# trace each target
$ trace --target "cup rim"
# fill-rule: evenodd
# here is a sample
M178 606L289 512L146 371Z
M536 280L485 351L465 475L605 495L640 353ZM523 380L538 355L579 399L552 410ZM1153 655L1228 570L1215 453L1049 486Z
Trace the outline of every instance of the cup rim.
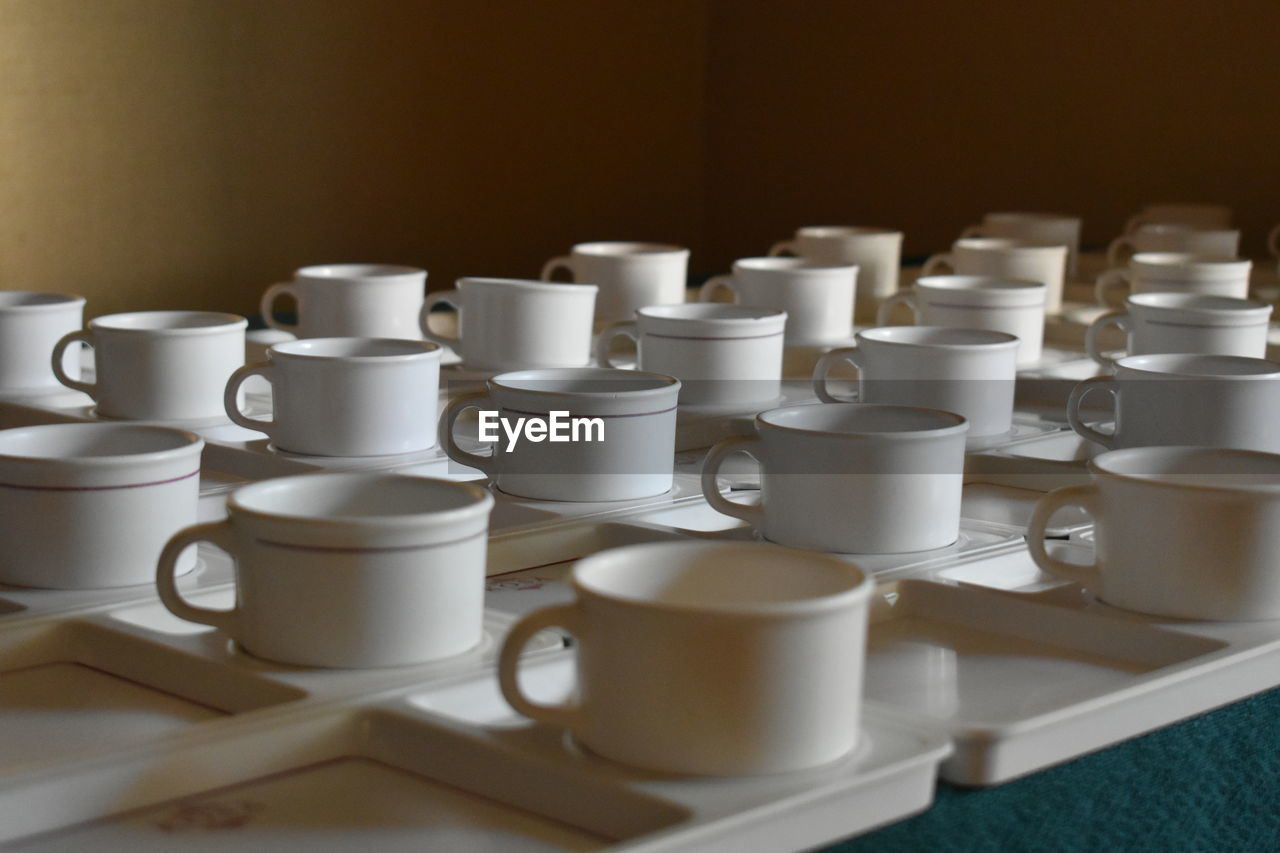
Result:
M1034 254L1067 253L1069 248L1066 243L1050 243L1002 237L963 237L952 242L953 250L969 250L981 252L1000 252Z
M370 283L400 278L407 276L426 276L427 271L422 268L404 265L369 262L344 262L340 263L326 263L310 265L298 268L294 273L295 279L300 277L315 281L339 281L355 279Z
M1121 370L1146 376L1173 379L1220 379L1226 381L1264 381L1280 379L1280 364L1263 359L1244 356L1185 353L1156 353L1125 356L1115 360L1116 372ZM1184 367L1174 370L1153 368L1172 365L1185 365L1189 363L1209 365L1216 364L1227 366L1235 365L1240 368L1270 368L1237 373L1209 372L1198 371L1190 372Z
M870 599L876 587L873 575L860 566L820 552L789 548L771 543L755 542L651 542L612 548L590 554L578 560L571 575L571 583L576 593L620 605L670 613L713 616L717 618L789 618L826 613L858 605ZM856 573L861 579L847 588L831 594L780 601L727 603L712 601L695 604L645 599L610 590L592 582L590 574L620 560L657 563L678 554L695 555L717 552L728 557L735 555L776 555L779 560L800 561L836 569L842 574Z
M52 470L82 470L88 468L101 471L135 468L144 465L177 459L204 448L204 439L191 431L146 424L95 422L44 424L0 430L0 464L20 465L38 463ZM16 453L6 449L6 445L32 433L49 437L85 435L87 437L119 435L150 436L160 443L162 437L168 446L138 452L75 456L69 456L63 451L43 453Z
M1114 467L1130 461L1135 457L1141 458L1234 457L1252 461L1252 467L1268 464L1280 468L1280 455L1254 450L1184 445L1167 445L1129 448L1107 451L1089 459L1088 466L1092 476L1142 484L1146 486L1217 493L1248 492L1280 496L1280 470L1276 470L1276 482L1228 484L1163 479L1158 477L1120 470Z
M1081 217L1062 213L1033 211L1009 210L986 212L982 217L983 223L996 220L1003 221L1034 220L1038 222L1053 222L1068 223L1077 227L1083 222Z
M634 400L664 396L680 388L680 380L668 375L645 371L597 367L581 367L577 368L538 368L507 372L496 375L487 380L490 390L502 390L541 397L562 397L569 394L584 401L598 401L623 399ZM596 380L600 381L619 380L638 386L620 391L594 391L556 390L520 384L526 382L542 383L567 380L589 381Z
M1163 311L1190 311L1226 318L1238 318L1249 315L1269 316L1273 310L1271 305L1260 300L1181 291L1148 291L1128 295L1126 299L1130 306Z
M28 290L0 290L0 311L11 312L36 313L58 311L77 305L83 307L87 302L86 297L76 294L67 294ZM25 302L17 301L8 303L7 298L31 298L36 301Z
M787 315L784 310L771 307L712 302L689 302L646 306L636 309L637 321L641 318L667 323L702 323L736 328L751 329L759 325L785 322ZM707 316L695 316L704 312Z
M1240 229L1232 227L1216 226L1206 226L1187 223L1161 222L1143 222L1138 224L1128 236L1135 236L1141 232L1163 234L1229 234L1238 237L1242 234Z
M1047 292L1047 285L1043 282L1008 277L973 274L941 274L937 275L922 276L916 279L912 287L921 286L951 292L1007 292L1014 293Z
M149 310L99 316L90 320L87 325L91 330L123 334L129 334L169 336L212 335L234 330L247 328L248 322L245 317L230 313L187 310ZM159 322L174 321L183 319L208 321L195 325L130 325L131 321L148 322L153 320Z
M827 274L838 272L856 275L860 265L854 264L821 262L802 257L774 256L756 256L736 259L732 264L732 271L735 275L741 269L753 272L783 272L805 276Z
M283 359L296 359L302 361L333 361L380 364L441 358L441 345L431 342L404 338L366 337L336 337L304 338L271 345L267 350L269 360ZM337 349L343 346L350 347L364 346L383 347L389 350L402 350L382 353L354 354L330 351L310 351L314 350Z
M457 279L455 285L458 290L468 287L496 287L503 289L525 291L533 293L571 293L582 295L599 292L599 285L588 283L565 282L481 276L465 276Z
M883 326L860 330L854 337L858 341L867 340L879 344L925 349L938 349L972 351L1016 350L1022 342L1016 335L1001 331L947 326L905 325L901 326ZM970 341L939 342L895 339L887 337L892 334L913 334L967 337L979 339Z
M902 237L905 233L899 229L877 226L837 225L813 225L798 227L795 232L795 238L806 238L824 239L844 237Z
M1172 269L1205 272L1215 272L1234 275L1247 272L1251 267L1252 263L1251 259L1187 252L1139 252L1130 257L1129 265L1131 269L1164 270Z
M688 255L690 250L684 247L666 243L642 241L591 241L574 244L571 248L571 253L596 257L623 257L627 258L652 256L659 257L678 255Z
M335 471L331 472L315 472L278 477L246 484L231 492L227 499L228 512L266 522L282 522L329 533L342 528L374 529L405 532L422 531L424 519L429 516L432 526L443 526L462 522L491 509L495 499L488 490L472 483L386 472ZM462 505L432 510L418 509L390 515L314 515L269 508L253 503L264 495L283 491L287 494L298 487L314 489L340 483L403 483L424 490L453 493L466 501Z
M775 408L757 414L754 421L758 434L771 429L780 433L801 434L847 439L852 438L869 438L912 441L929 440L952 435L968 433L969 420L956 413L922 407L850 402L831 403L803 404ZM794 412L819 412L838 413L843 410L847 414L882 412L904 412L918 417L923 412L946 424L931 428L900 430L867 430L839 431L774 423L778 418Z

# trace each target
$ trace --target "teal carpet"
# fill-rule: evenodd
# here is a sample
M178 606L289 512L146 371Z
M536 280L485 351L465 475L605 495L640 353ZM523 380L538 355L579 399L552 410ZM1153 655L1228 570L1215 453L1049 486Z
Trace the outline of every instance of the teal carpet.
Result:
M1275 690L999 787L982 790L961 789L939 783L935 806L917 817L825 849L842 853L886 853L890 851L1089 851L1280 851L1280 690Z

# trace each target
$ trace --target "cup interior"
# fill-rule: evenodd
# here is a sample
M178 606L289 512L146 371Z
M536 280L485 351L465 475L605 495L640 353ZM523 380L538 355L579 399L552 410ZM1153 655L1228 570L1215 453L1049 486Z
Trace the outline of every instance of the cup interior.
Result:
M439 351L440 347L432 342L387 338L339 338L308 338L271 346L272 355L311 359L375 359L381 361L392 359L405 359L425 356Z
M2 290L0 294L0 309L20 309L24 308L35 309L66 306L85 302L84 297L74 295L29 291Z
M1218 255L1202 255L1184 252L1141 252L1133 255L1130 262L1133 267L1182 268L1189 268L1225 272L1231 272L1246 269L1251 264L1248 260Z
M566 293L583 296L596 293L598 285L572 282L555 282L538 280L486 277L465 277L458 280L457 287L461 290L470 290L507 291L512 293L545 294Z
M603 368L544 369L519 371L499 375L490 380L492 385L513 390L539 393L570 394L613 398L623 395L667 390L678 384L678 380L666 375L638 371Z
M824 555L761 544L685 543L653 543L612 549L581 560L574 569L574 584L582 590L610 599L671 609L722 612L784 611L821 605L841 606L870 593L872 583L859 568Z
M944 411L913 407L856 403L805 405L785 407L764 412L757 417L757 426L829 436L859 436L863 435L913 437L932 437L968 431L968 422L960 415Z
M1252 377L1263 379L1280 377L1280 365L1263 359L1228 355L1176 354L1153 354L1129 356L1116 360L1117 367L1128 371L1184 377L1210 378L1221 377L1245 378Z
M860 237L895 236L902 233L893 229L877 227L849 226L807 226L798 229L797 235L805 238L822 239L844 239Z
M221 330L231 327L245 328L248 321L242 316L226 313L194 311L144 311L104 316L92 320L90 325L95 328L118 331L171 331L194 330Z
M0 457L61 460L80 459L115 459L130 461L142 456L186 448L202 440L192 433L167 428L128 424L83 423L79 424L55 424L0 430Z
M637 314L645 317L670 321L724 322L748 322L781 317L782 311L772 308L748 306L726 303L700 302L678 304L649 306L637 309Z
M237 490L228 501L235 509L278 518L332 521L379 519L411 521L425 513L464 512L490 499L487 492L469 484L392 474L336 473L292 476L254 483Z
M738 259L733 264L734 269L761 272L783 272L795 274L826 272L841 270L853 271L857 266L850 264L833 264L797 257L776 256L774 257L758 257Z
M1260 491L1280 495L1280 455L1244 450L1201 447L1146 447L1112 451L1098 455L1091 460L1090 466L1103 475L1182 487Z
M890 326L863 330L857 334L857 339L894 345L941 348L1016 348L1019 343L1018 337L1008 333L990 330L932 326Z
M1148 292L1129 295L1128 302L1134 307L1173 311L1184 311L1197 314L1238 316L1244 314L1254 314L1264 318L1271 313L1271 306L1263 302L1255 300L1202 294L1174 292Z
M604 241L578 244L573 247L574 252L580 254L602 256L625 256L659 254L682 253L688 252L683 247L667 244L643 242L621 241Z
M1066 248L1064 245L1041 243L1011 238L991 237L969 237L956 240L953 248L974 251L1014 252L1033 251L1048 251L1057 250L1065 252Z

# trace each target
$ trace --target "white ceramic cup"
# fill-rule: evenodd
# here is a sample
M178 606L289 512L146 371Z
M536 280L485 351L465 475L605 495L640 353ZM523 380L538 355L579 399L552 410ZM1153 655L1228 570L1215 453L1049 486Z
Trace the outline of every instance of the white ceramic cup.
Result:
M1139 212L1128 219L1124 228L1124 233L1130 233L1145 224L1158 224L1185 225L1204 228L1228 228L1232 226L1233 212L1229 206L1215 204L1193 203L1159 203L1147 205Z
M885 228L852 226L808 226L797 229L792 240L775 243L767 253L771 256L792 254L818 265L857 266L855 318L869 321L882 301L898 290L904 232Z
M682 406L723 406L765 404L780 398L786 313L775 309L708 303L690 303L681 305L650 306L638 310L634 323L618 324L605 329L597 340L597 363L604 367L615 367L608 349L617 338L626 337L635 342L638 369L676 377L681 381L679 400Z
M593 320L598 288L590 284L571 284L515 279L467 277L458 280L456 289L429 294L422 307L420 324L423 338L455 349L467 369L497 372L524 369L586 366L590 363ZM457 312L457 335L451 337L433 331L429 324L432 309L445 304Z
M961 238L976 237L988 237L1007 238L1042 245L1065 245L1068 249L1066 273L1073 281L1077 271L1082 222L1080 218L1056 213L1026 212L995 212L985 214L981 222L967 227L961 234Z
M575 244L569 255L552 258L543 266L539 278L549 280L558 268L567 270L575 282L596 284L599 288L595 309L596 320L608 322L629 320L638 308L650 305L680 303L685 301L687 282L689 249L659 243L607 241Z
M822 265L803 258L763 257L741 259L734 262L732 275L713 276L700 288L700 301L711 301L719 290L728 290L737 304L774 308L787 313L785 343L789 346L809 346L849 341L853 333L852 323L858 267L850 265Z
M226 413L235 424L267 434L278 449L298 454L350 457L407 453L429 449L435 444L441 349L434 343L401 339L315 338L275 345L268 350L268 362L244 366L231 375L223 394ZM270 419L248 418L238 405L242 383L258 375L271 384L273 411Z
M15 428L0 432L0 583L55 589L103 588L151 583L155 564L165 542L180 528L196 522L202 439L190 432L133 424L71 423ZM188 571L195 567L195 549L184 554L174 553L178 571Z
M1235 258L1239 252L1240 233L1237 229L1211 228L1172 224L1149 223L1139 225L1132 231L1118 237L1109 244L1106 255L1109 268L1123 266L1135 253L1170 252L1229 258Z
M322 337L379 337L421 339L418 322L426 285L427 271L416 267L382 264L351 263L308 266L297 270L292 281L273 284L266 289L260 301L260 314L269 327L295 334L299 338ZM292 297L296 304L298 323L292 324L280 323L274 316L273 307L278 298L286 295Z
M877 320L879 325L886 325L895 306L901 303L909 307L917 325L981 329L1003 332L1016 336L1020 341L1017 358L1018 366L1036 364L1042 356L1045 316L1045 288L1042 283L969 275L938 275L918 278L909 290L900 291L882 305Z
M957 239L949 252L929 256L922 268L922 277L932 276L940 272L942 267L950 267L955 274L980 276L1038 282L1045 285L1044 310L1046 314L1056 314L1060 312L1066 270L1068 247L1064 245L1045 245L1004 238L973 237Z
M1041 498L1030 519L1027 540L1033 560L1044 571L1085 585L1104 602L1118 607L1165 617L1217 621L1280 620L1280 572L1276 571L1276 555L1280 553L1280 456L1250 451L1193 447L1149 447L1118 450L1098 455L1088 462L1092 483L1053 491ZM1045 528L1058 508L1081 507L1094 518L1094 563L1085 565L1063 561L1046 553Z
M600 368L522 370L489 378L486 391L453 398L441 416L439 440L451 460L483 471L501 491L520 497L553 501L615 501L657 496L670 490L673 483L676 413L680 382L673 377L645 372ZM456 420L468 409L495 412L505 426L497 427L492 455L473 454L459 447L453 433ZM576 434L566 420L565 441L553 441L550 429L539 439L525 434L511 445L505 429L521 429L520 422L541 422L554 430L550 417L558 411L566 419L599 419L597 427L586 423Z
M164 548L155 574L162 603L183 620L216 627L257 657L290 664L350 668L406 665L450 657L477 647L483 639L483 602L488 521L494 500L487 490L468 484L391 473L308 473L243 485L229 496L227 520L189 527L175 534ZM229 610L211 610L186 603L173 583L173 560L185 547L206 541L229 553L236 562L236 606Z
M1127 267L1108 269L1096 279L1095 292L1098 304L1109 307L1118 307L1123 295L1156 292L1181 292L1247 299L1250 279L1251 261L1232 257L1213 257L1171 252L1137 253L1131 257Z
M825 403L851 402L834 397L829 388L829 373L842 362L852 365L857 371L858 402L937 409L962 415L969 423L968 439L988 438L1007 434L1011 431L1019 341L1015 336L1002 332L944 327L903 326L874 328L856 333L857 347L832 350L821 357L814 368L813 385L816 395Z
M37 392L60 388L61 384L51 368L50 353L62 337L81 328L83 324L84 297L72 295L26 291L0 291L0 393ZM76 380L80 379L79 345L64 351L62 369L65 374Z
M229 376L244 363L246 319L234 314L192 311L145 311L103 316L89 321L87 329L73 332L60 339L53 349L52 368L60 383L93 397L98 415L109 418L184 421L224 421L223 392ZM65 350L77 342L93 347L96 380L89 384L66 374L62 368Z
M1128 296L1125 310L1111 311L1098 317L1087 330L1085 345L1089 356L1104 367L1113 368L1116 360L1101 351L1100 336L1108 326L1115 326L1126 334L1127 342L1124 355L1186 353L1232 355L1260 358L1265 357L1272 305L1253 300L1183 293L1142 293Z
M755 418L755 435L730 437L712 446L703 464L702 489L712 510L749 522L765 539L780 544L839 553L901 553L939 548L957 541L967 422L958 414L933 410L857 403L836 403L785 407L762 413ZM725 458L740 451L755 459L761 470L760 506L752 506L728 500L720 492L715 479Z
M621 763L663 773L730 776L788 772L828 764L848 755L858 743L867 622L874 581L859 568L829 556L756 543L666 542L627 546L603 551L579 560L571 574L575 600L529 613L511 628L501 652L497 675L504 696L514 709L537 721L565 728L591 752ZM577 693L572 704L546 705L527 699L518 682L519 654L531 636L552 625L567 629L577 640Z
M1128 356L1115 361L1115 377L1094 377L1076 385L1068 399L1067 414L1070 426L1080 435L1109 449L1162 445L1192 445L1280 452L1280 365L1261 359L1226 355L1156 354ZM1095 391L1107 392L1113 398L1114 433L1104 433L1084 422L1081 411L1086 396Z

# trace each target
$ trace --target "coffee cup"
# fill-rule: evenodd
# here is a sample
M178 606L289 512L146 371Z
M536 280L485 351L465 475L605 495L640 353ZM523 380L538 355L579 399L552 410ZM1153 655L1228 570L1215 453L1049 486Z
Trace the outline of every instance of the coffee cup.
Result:
M196 522L202 438L189 432L138 424L64 423L0 430L0 569L0 583L55 589L105 588L149 583L154 576L154 564L165 542L180 528ZM174 552L176 570L183 573L195 567L195 549L187 553Z
M857 398L859 402L935 409L959 414L969 422L968 440L986 439L1007 434L1011 431L1019 340L1007 333L982 330L920 326L870 328L856 333L856 347L833 350L823 355L813 371L813 391L825 403L849 402L832 395L828 376L839 363L847 363L857 370Z
M1080 218L1054 213L1024 212L994 212L985 214L980 223L968 226L961 234L961 238L976 237L1006 238L1035 244L1050 245L1065 245L1068 249L1066 274L1073 280L1077 272L1080 238L1082 223Z
M50 354L60 338L81 328L85 299L79 296L28 291L0 291L0 394L41 392L61 388L60 384L51 367ZM80 377L80 346L74 346L64 351L62 369L65 374L77 381Z
M713 276L699 290L700 301L711 301L719 290L727 290L737 304L772 308L786 313L785 343L789 346L813 346L847 341L853 336L852 323L858 267L850 265L822 265L802 258L763 257L741 259L734 262L732 275Z
M1231 228L1234 211L1226 205L1198 203L1158 203L1147 205L1139 212L1128 219L1124 228L1124 233L1130 233L1145 224L1158 224L1185 225L1204 228Z
M1068 421L1076 433L1109 449L1164 445L1192 445L1280 452L1280 365L1262 359L1228 355L1156 354L1127 356L1116 360L1114 377L1093 377L1074 386L1067 404ZM1113 408L1114 432L1107 434L1084 422L1081 412L1086 396L1097 390L1111 395Z
M225 412L236 425L266 433L277 449L298 454L351 457L407 453L425 450L435 445L440 349L435 343L402 339L314 338L278 344L268 349L268 362L240 367L229 379L224 392ZM241 386L254 375L270 383L273 403L270 419L250 418L238 407Z
M1118 237L1109 244L1106 255L1109 268L1122 266L1136 253L1169 252L1230 258L1238 256L1240 234L1239 230L1222 228L1206 228L1186 225L1150 223L1139 225L1132 231Z
M1019 366L1035 364L1041 359L1045 320L1045 287L1042 283L969 275L921 276L909 290L901 291L882 304L877 321L879 325L887 325L895 305L904 304L911 310L915 323L926 326L983 329L1008 333L1019 338L1017 361Z
M549 280L558 269L566 270L575 282L596 284L599 290L595 306L595 319L607 322L625 321L632 317L636 309L650 305L680 303L685 301L689 249L660 243L608 241L575 244L569 255L552 258L543 266L539 279Z
M254 656L282 663L323 667L378 667L422 663L461 654L478 646L483 639L483 602L488 521L494 498L485 490L470 484L387 473L314 473L262 481L241 487L227 498L228 519L181 529L165 545L155 575L162 604L181 619L218 628ZM173 561L186 547L208 541L232 556L236 564L236 604L231 610L212 610L187 603L173 584Z
M770 403L780 398L786 313L776 309L709 303L651 306L637 310L635 322L615 325L604 330L597 340L597 362L604 367L614 367L609 347L617 338L627 337L635 343L638 369L676 377L681 381L679 400L681 406L728 406Z
M1204 256L1170 252L1135 253L1130 259L1127 267L1108 269L1096 279L1095 294L1099 305L1117 308L1121 294L1164 292L1194 293L1243 299L1248 296L1251 261L1232 257Z
M291 282L276 283L267 288L260 300L260 314L269 327L295 334L299 338L324 337L357 337L421 339L418 322L426 285L427 271L415 267L383 264L350 263L309 266L297 269ZM280 322L274 315L274 305L281 295L292 297L296 305L297 324Z
M901 231L883 228L851 226L809 226L797 229L792 239L774 244L767 253L771 256L792 254L818 266L857 266L855 320L870 321L880 303L898 290L903 236Z
M755 434L733 436L712 446L703 464L702 491L712 509L750 524L767 540L785 545L839 553L899 553L939 548L957 541L967 422L959 414L918 408L854 403L837 403L783 407L764 412L755 417ZM754 506L727 500L721 493L715 479L726 457L741 451L758 462L761 473L760 505Z
M468 277L457 280L457 289L430 293L422 307L420 324L423 338L456 350L464 368L498 372L525 369L588 366L591 358L591 342L597 287L590 284L571 284L513 279ZM429 323L432 310L441 305L449 306L457 312L457 336L448 336L432 330Z
M681 383L673 377L646 372L598 368L528 370L497 375L487 380L486 390L452 399L441 417L439 440L451 460L483 471L500 491L519 497L552 501L620 501L666 494L673 484L677 400ZM466 410L478 409L480 438L493 446L491 456L465 451L454 438L454 424Z
M1280 552L1280 455L1239 450L1192 447L1146 447L1105 452L1089 460L1091 483L1052 491L1040 499L1029 522L1027 540L1033 560L1043 571L1082 584L1108 605L1164 617L1215 621L1280 620L1280 577L1276 573L1275 555ZM1064 507L1082 507L1094 520L1094 561L1086 566L1051 556L1045 548L1045 529L1054 513Z
M192 311L144 311L103 316L89 321L87 329L64 335L53 348L52 369L60 382L95 399L98 416L123 419L182 421L225 421L222 399L227 379L244 362L246 318L232 314ZM78 343L93 347L96 381L87 383L69 375L62 369L67 348Z
M1128 296L1125 309L1105 313L1093 321L1086 334L1086 352L1098 363L1111 369L1116 361L1101 351L1100 337L1107 327L1114 326L1124 332L1127 339L1125 355L1184 353L1232 355L1260 358L1265 357L1272 305L1253 300L1183 293L1141 293Z
M567 729L586 749L608 759L660 773L729 776L790 772L829 764L850 754L858 743L868 611L875 584L863 570L829 556L756 543L664 542L612 548L578 560L572 572L573 601L531 612L513 626L502 647L497 675L504 696L515 710L537 721ZM547 706L527 698L518 681L519 655L532 635L555 625L576 637L577 689L573 703Z
M950 252L932 255L925 262L922 268L922 277L932 276L949 266L954 274L971 275L1038 282L1045 285L1044 310L1046 314L1056 314L1060 311L1066 270L1068 247L1061 244L1047 245L1005 238L972 237L955 240Z

